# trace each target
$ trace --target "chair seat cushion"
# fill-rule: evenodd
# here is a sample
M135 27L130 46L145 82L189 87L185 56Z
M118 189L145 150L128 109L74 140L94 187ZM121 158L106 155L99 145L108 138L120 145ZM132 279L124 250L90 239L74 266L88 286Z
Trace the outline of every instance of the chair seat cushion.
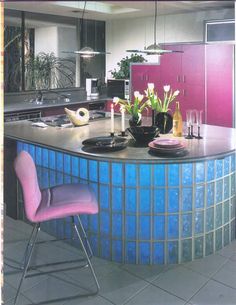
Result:
M42 190L42 199L33 219L34 222L39 222L57 218L61 218L78 214L94 214L98 213L98 206L96 198L94 192L90 186L83 184L65 184Z

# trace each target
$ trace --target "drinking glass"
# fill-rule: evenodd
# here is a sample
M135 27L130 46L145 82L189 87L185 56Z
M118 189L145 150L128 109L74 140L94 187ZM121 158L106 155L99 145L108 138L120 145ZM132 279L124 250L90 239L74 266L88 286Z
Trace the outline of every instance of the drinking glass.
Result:
M202 118L203 110L198 110L200 111L196 111L196 120L198 131L198 136L197 134L196 138L201 139L202 139L201 135L200 134L200 127L202 123Z
M191 133L191 129L193 117L193 110L187 110L186 113L186 117L188 132L187 136L184 138L188 139L192 139L193 137Z

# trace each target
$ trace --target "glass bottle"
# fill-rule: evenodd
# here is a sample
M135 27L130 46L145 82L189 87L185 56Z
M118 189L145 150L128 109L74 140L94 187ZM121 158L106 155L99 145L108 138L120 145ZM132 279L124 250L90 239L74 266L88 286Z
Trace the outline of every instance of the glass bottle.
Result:
M182 116L180 111L179 102L176 102L176 107L173 117L173 136L177 137L181 137L182 136L183 126Z

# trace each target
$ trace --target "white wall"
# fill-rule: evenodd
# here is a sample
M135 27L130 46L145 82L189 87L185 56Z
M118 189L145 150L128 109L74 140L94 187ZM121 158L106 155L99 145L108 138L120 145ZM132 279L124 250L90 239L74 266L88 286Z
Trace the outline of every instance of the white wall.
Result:
M114 20L106 21L106 50L113 54L106 56L106 76L111 78L110 70L117 68L117 64L123 57L131 55L124 50L128 49L134 49L143 48L153 43L154 40L153 35L153 27L154 17L143 18L128 19ZM234 18L234 10L226 9L224 10L219 10L205 11L194 13L181 14L161 16L157 18L157 41L161 43L200 42L204 41L204 22L205 20Z
M52 26L50 27L44 27L36 28L35 31L35 54L37 54L41 52L48 53L54 52L55 56L58 56L58 29L56 26Z

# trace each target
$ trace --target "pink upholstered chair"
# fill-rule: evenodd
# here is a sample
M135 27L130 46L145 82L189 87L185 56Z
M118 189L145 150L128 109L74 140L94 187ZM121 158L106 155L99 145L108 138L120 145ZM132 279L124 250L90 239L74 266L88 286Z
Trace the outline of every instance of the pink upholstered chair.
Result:
M94 193L90 186L83 184L69 184L61 185L46 189L40 190L38 183L36 168L33 160L27 151L22 151L16 158L14 164L15 171L21 185L23 193L24 205L26 216L28 220L35 224L25 251L24 260L23 272L17 291L14 304L16 304L23 280L27 275L34 247L36 243L37 236L40 229L40 223L49 220L71 216L73 227L81 245L85 258L86 266L89 266L91 272L96 285L96 294L100 289L97 278L90 260L92 256L92 251L90 246L79 216L81 214L94 214L98 213L98 204ZM78 223L81 229L82 237L76 224L75 217L78 217Z

